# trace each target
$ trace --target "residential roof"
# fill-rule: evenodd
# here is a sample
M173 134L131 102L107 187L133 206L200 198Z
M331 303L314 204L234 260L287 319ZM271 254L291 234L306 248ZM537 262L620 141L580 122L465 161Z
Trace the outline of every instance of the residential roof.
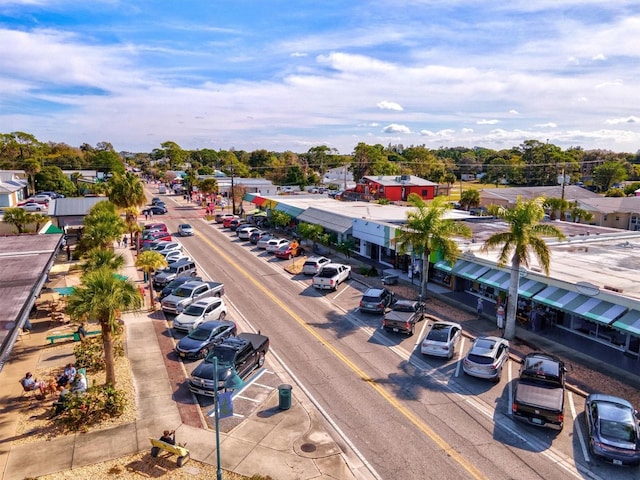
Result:
M617 213L640 213L640 197L605 197L597 196L599 197L584 199L579 202L581 208L592 211L597 211L604 214Z
M515 204L518 196L525 200L543 196L547 198L563 198L562 188L561 184L556 186L526 187L493 188L481 189L480 194L482 199L497 199L506 200L510 203ZM574 185L564 185L564 198L568 201L598 198L602 198L600 195L587 189Z
M64 198L56 199L52 202L53 206L50 215L55 217L70 216L85 216L93 206L101 201L109 200L105 197L72 197L70 198Z
M315 208L309 208L297 217L298 220L312 224L319 225L328 230L340 233L345 233L351 229L353 221L352 217L341 215Z
M413 175L405 175L401 176L364 176L363 178L381 185L386 186L437 186L438 184Z

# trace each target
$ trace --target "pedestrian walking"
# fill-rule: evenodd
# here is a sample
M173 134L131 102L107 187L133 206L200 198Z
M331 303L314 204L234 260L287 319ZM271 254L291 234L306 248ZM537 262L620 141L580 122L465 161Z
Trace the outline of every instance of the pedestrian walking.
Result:
M478 298L477 303L477 319L480 319L482 315L483 311L483 307L484 307L482 298Z
M123 236L120 242L120 246L121 248L124 247L124 244L126 236Z
M71 250L69 245L66 246L67 260L68 262L71 261Z
M125 236L123 236L123 240L124 248L127 248L128 246L128 238L125 234Z
M148 220L148 212L146 209L144 212L145 218L145 220Z
M496 311L497 326L500 330L504 329L505 319L505 310L503 306L499 304Z

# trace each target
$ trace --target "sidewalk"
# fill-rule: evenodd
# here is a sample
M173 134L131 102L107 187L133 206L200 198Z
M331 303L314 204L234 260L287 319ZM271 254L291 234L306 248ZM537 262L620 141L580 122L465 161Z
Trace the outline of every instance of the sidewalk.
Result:
M26 371L34 371L47 365L61 366L73 360L72 346L50 349L45 346L47 336L51 334L48 318L34 323L34 331L19 341L0 375L2 410L0 426L0 471L4 480L21 480L75 468L150 450L148 437L158 437L165 428L175 429L178 441L187 441L191 459L213 465L217 462L215 432L206 428L198 407L191 398L179 398L176 394L177 382L184 383L179 364L166 358L174 346L162 332L167 328L162 313L133 312L122 315L127 331L126 349L132 368L137 395L137 416L135 422L109 429L76 434L41 442L13 445L21 410L28 400L22 398L22 389L18 381ZM220 433L222 469L249 476L257 473L279 479L309 479L321 477L347 479L370 478L368 471L361 465L355 465L355 473L348 467L344 453L327 432L323 420L307 400L294 387L291 409L282 411L278 407L278 391L274 391L257 411L228 433ZM122 273L136 282L141 282L142 274L134 266L133 250L119 248L116 252L125 255L125 267Z

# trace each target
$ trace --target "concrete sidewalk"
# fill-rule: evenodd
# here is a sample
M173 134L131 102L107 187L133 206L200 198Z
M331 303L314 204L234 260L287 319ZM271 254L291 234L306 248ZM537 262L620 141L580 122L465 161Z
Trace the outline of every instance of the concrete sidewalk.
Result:
M29 401L22 398L22 389L18 381L26 371L35 371L46 366L61 366L73 360L72 346L50 349L46 347L46 336L51 334L47 320L35 323L33 332L19 341L4 369L0 372L1 396L3 406L0 424L0 469L4 480L19 480L76 468L140 452L150 451L149 437L159 437L164 429L175 429L178 442L186 442L192 459L213 465L217 464L215 431L208 429L193 398L183 398L177 394L177 382L184 383L184 376L176 378L182 366L167 358L174 345L162 333L166 328L166 322L160 313L132 312L122 316L127 332L126 350L132 367L136 392L136 420L132 423L108 429L75 434L40 442L13 445L21 412ZM329 434L324 421L307 400L294 388L291 409L282 411L278 407L278 392L274 390L257 411L228 433L220 433L222 468L248 476L258 473L280 479L308 479L321 477L347 479L373 477L361 463L350 457L351 468L347 465L346 456ZM118 247L117 252L125 256L126 264L122 274L141 284L142 274L134 266L134 251Z

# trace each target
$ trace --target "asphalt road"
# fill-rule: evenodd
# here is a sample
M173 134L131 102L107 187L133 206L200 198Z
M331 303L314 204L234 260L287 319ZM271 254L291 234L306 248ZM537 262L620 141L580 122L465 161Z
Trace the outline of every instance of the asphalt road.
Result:
M510 362L499 385L462 376L460 360L471 343L467 338L451 361L424 358L418 350L427 322L421 323L413 338L380 331L380 316L362 313L356 310L364 287L353 280L335 292L318 292L310 286L310 277L290 276L282 266L291 260L279 260L237 238L234 233L195 217L190 207L173 208L168 201L170 212L162 218L173 232L184 218L196 228L196 236L180 239L188 252L197 262L202 275L225 283L226 298L234 312L227 317L238 322L241 330L259 330L270 337L272 350L267 359L267 368L278 359L299 383L293 388L303 388L336 427L336 435L343 435L342 446L359 454L379 478L484 478L497 479L606 478L637 479L638 469L618 469L589 458L584 443L583 399L567 393L565 429L560 433L516 423L510 415L512 389L518 366ZM194 368L197 362L188 362L187 370ZM204 401L203 409L211 407Z

